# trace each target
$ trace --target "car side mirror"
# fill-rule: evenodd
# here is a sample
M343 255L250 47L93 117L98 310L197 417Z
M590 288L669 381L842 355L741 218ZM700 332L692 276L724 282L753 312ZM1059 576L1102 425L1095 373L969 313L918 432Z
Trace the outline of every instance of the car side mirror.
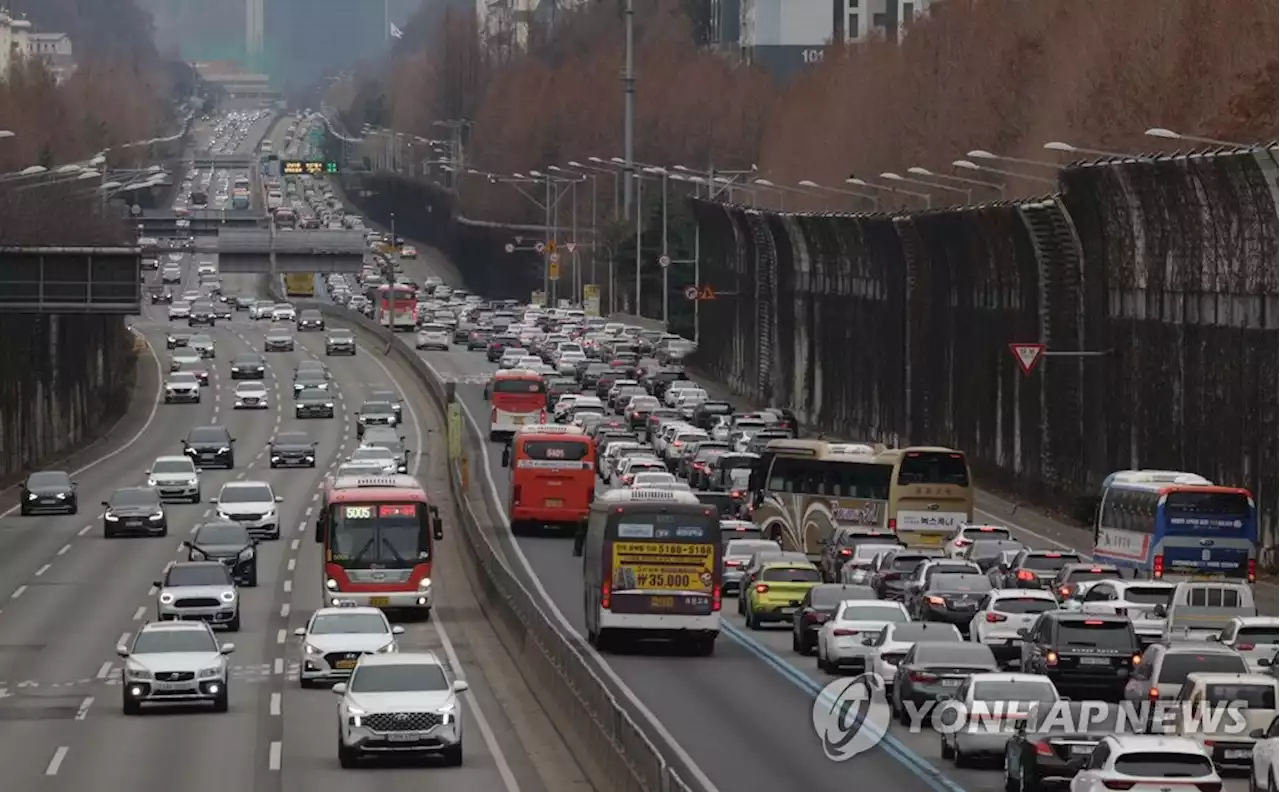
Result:
M192 543L188 540L184 540L179 544L184 548L188 549L192 548Z
M394 625L392 628L392 635L403 635L405 632L405 628L400 625Z
M117 655L123 658L127 658L129 655L129 651L127 645L121 644L117 645L115 650Z
M279 503L283 502L283 497L278 495L274 497L275 503Z
M144 475L151 476L152 474L152 469L148 468L145 472Z
M219 653L223 655L228 655L234 652L236 648L235 643L223 643L219 648Z
M338 695L345 695L347 691L347 683L337 683L332 686L332 692Z
M469 686L467 682L462 680L454 680L452 687L453 692L457 693L461 693L469 690Z
M306 628L302 627L297 627L292 633L297 637L304 637L306 634Z
M1271 659L1267 658L1263 658L1257 661L1258 667L1271 667L1273 664Z
M1027 639L1030 634L1027 628L1019 628L1016 633L1020 638Z
M198 467L194 469L197 474L201 474L205 471L201 468Z
M208 502L212 504L216 504L219 502L217 497L213 497L208 499Z
M1257 728L1250 731L1249 736L1250 737L1256 740L1261 740L1266 738L1266 730L1261 728Z

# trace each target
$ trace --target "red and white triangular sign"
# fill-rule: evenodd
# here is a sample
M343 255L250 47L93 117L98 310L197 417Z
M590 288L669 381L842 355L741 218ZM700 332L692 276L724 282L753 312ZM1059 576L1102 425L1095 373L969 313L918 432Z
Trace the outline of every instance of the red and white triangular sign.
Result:
M1009 348L1018 364L1024 375L1029 375L1035 368L1045 349L1045 345L1040 343L1010 343Z

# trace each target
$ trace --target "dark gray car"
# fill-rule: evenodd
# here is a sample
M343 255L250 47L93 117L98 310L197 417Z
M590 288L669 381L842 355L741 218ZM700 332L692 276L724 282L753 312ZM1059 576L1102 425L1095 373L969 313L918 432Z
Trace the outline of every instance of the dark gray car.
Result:
M316 443L304 432L282 432L272 439L269 445L270 468L284 467L316 467ZM332 416L332 407L328 411Z
M167 536L167 516L158 490L151 487L127 487L115 490L109 498L101 503L104 508L103 522L104 538L112 538L123 535Z
M295 396L295 417L300 419L305 418L333 418L335 414L335 403L331 394L318 388L308 387L297 392Z
M75 483L65 471L41 471L30 474L23 484L20 494L20 511L23 516L45 513L57 513L76 514L78 510L78 502Z
M231 376L232 380L251 379L264 380L266 364L262 357L256 354L246 354L242 353L235 356L231 362Z
M220 520L199 525L194 536L182 544L187 550L189 561L219 561L225 566L238 586L257 587L257 558L256 553L257 541L252 538L244 526L229 520Z
M933 701L941 694L953 694L971 674L1000 671L999 665L989 647L983 644L967 642L922 641L914 644L898 665L892 688L892 704L894 713L903 724L909 723L909 714L903 702L911 701L920 706Z

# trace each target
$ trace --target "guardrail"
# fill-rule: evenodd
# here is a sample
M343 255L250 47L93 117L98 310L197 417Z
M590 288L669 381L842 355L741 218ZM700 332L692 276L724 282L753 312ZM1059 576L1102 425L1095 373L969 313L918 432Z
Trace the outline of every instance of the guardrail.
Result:
M450 485L456 504L464 551L480 574L479 603L529 687L596 789L623 792L702 792L700 787L686 781L667 753L659 749L661 738L653 737L621 703L596 670L597 664L583 652L581 636L567 635L544 610L538 597L530 592L508 566L489 532L506 528L502 520L490 514L489 499L470 484L468 459L480 457L464 451L462 459L449 461ZM412 372L443 417L448 415L455 398L453 383L443 383L408 345L396 342L393 334L368 318L321 300L289 299L298 310L314 309L386 344L384 352ZM468 421L445 421L451 432L460 431L463 449L478 449L488 440L476 434ZM279 279L265 276L266 288L271 299L286 301Z

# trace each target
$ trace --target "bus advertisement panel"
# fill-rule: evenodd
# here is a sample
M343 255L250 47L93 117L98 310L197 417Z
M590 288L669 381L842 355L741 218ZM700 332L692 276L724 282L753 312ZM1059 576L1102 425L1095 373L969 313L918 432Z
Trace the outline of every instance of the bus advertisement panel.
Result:
M496 373L487 390L491 406L490 421L490 439L494 441L507 439L526 426L545 424L547 419L546 400L546 385L541 375L531 371L507 370Z
M596 458L594 441L578 428L548 424L525 428L517 433L511 447L503 452L503 464L511 468L509 515L513 534L528 526L579 525L587 519L595 491Z
M909 548L943 547L960 527L973 522L974 496L967 460L964 454L953 449L936 447L912 447L903 449L891 449L878 454L877 459L893 466L888 527L896 532L900 542Z
M1096 521L1094 559L1132 570L1152 578L1176 581L1191 579L1227 579L1256 581L1258 538L1256 505L1248 489L1207 485L1175 485L1121 480L1105 486Z
M613 597L640 595L650 600L642 606L646 612L656 610L684 613L700 613L703 598L709 600L713 593L715 553L715 545L707 543L686 544L651 541L618 541L613 543L611 574ZM635 530L636 525L623 523L619 525L619 537ZM642 526L650 534L653 526ZM617 598L615 604L625 601ZM677 536L681 530L690 530L677 528Z
M383 326L390 328L394 331L409 332L416 330L418 319L418 303L415 289L405 286L385 284L377 288L375 303L376 320Z

